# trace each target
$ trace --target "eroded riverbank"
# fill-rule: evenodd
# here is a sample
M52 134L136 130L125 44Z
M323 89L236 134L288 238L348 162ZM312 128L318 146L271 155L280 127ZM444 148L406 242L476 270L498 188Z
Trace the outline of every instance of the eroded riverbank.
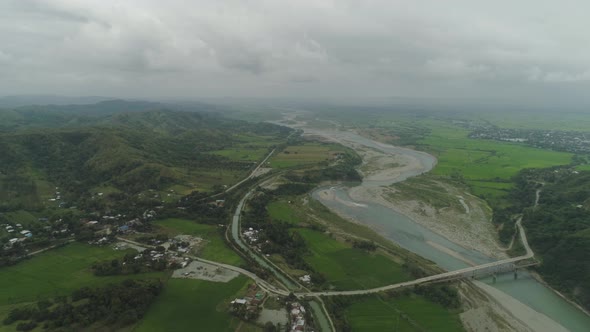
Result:
M495 234L491 234L482 241L477 227L470 231L477 236L466 235L463 229L456 225L445 232L444 225L433 225L431 220L407 217L411 211L400 208L396 203L382 198L383 188L429 171L437 164L434 157L421 152L387 145L373 141L350 132L330 130L307 129L300 124L299 129L305 129L306 135L316 136L328 141L334 141L354 149L363 156L365 162L361 168L365 178L362 184L351 188L345 187L321 188L314 192L314 197L336 213L349 220L369 226L384 237L417 254L433 261L449 271L467 266L491 261L504 256L503 252L495 242ZM516 330L552 331L561 326L564 330L577 331L586 331L590 321L588 317L532 278L524 274L517 280L505 280L494 285L490 279L482 281L497 291L483 290L487 297L496 304L485 310L478 310L479 314L465 315L465 320L478 320L482 312L487 312L490 319L483 319L479 322L465 323L473 331ZM474 207L467 194L459 193L457 199L464 213L469 215ZM519 317L523 305L530 309L525 317ZM509 318L499 321L493 317L498 315ZM489 229L484 216L480 224ZM534 322L549 322L539 325ZM379 154L385 155L380 159ZM508 297L513 300L505 301Z

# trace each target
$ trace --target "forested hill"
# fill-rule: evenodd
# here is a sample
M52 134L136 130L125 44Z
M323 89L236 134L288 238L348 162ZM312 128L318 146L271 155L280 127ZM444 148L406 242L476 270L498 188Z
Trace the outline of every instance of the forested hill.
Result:
M216 110L215 106L203 104L192 104L188 107L141 101L109 100L93 104L71 105L42 105L24 106L16 108L0 108L0 131L12 131L30 128L47 128L70 127L88 126L95 125L99 123L107 124L118 121L114 118L119 115L124 114L161 110L170 110L192 112L196 112L213 116L211 112Z
M590 172L580 172L569 169L557 168L559 169L528 170L520 174L517 182L524 196L528 196L530 201L534 201L535 191L540 190L539 206L527 209L523 220L529 240L534 251L543 258L539 271L548 282L553 286L572 297L584 306L590 308L590 239Z
M214 114L202 112L185 112L159 108L152 110L153 104L142 104L147 109L141 110L142 103L125 103L121 111L115 111L110 103L104 111L100 110L104 103L93 105L75 105L92 111L77 113L67 107L51 106L44 110L39 107L34 110L26 108L0 112L0 122L5 129L0 134L0 210L40 209L53 197L54 187L61 187L61 202L72 202L94 191L107 190L122 195L133 195L146 190L167 190L176 185L189 192L193 190L208 190L221 184L237 182L253 165L258 159L243 160L228 157L219 152L227 149L256 150L262 156L275 144L288 136L290 129L265 123L252 123L228 119Z

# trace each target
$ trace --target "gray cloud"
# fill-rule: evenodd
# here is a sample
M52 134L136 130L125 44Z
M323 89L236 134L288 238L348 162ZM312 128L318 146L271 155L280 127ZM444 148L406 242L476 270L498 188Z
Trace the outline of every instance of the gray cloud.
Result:
M538 0L479 2L464 0L437 1L357 0L228 0L224 1L138 0L117 1L113 0L4 0L0 5L0 89L5 93L44 93L166 97L251 96L367 97L392 96L433 97L512 98L524 101L550 97L549 91L571 91L572 102L587 100L581 91L590 86L590 26L586 17L590 4L584 1L551 2Z

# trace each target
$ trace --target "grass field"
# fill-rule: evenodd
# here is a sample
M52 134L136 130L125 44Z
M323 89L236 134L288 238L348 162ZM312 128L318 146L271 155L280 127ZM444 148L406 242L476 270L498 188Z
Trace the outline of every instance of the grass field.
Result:
M284 168L307 165L318 163L332 161L334 153L343 152L344 148L340 146L332 144L308 143L300 145L295 145L287 147L286 149L275 155L269 160L271 168Z
M377 296L371 297L355 303L346 309L346 315L354 331L372 332L389 331L398 331L411 332L426 331L447 332L464 331L457 314L451 312L440 305L428 301L421 297L412 295L413 296L404 296L391 299L383 299Z
M409 279L409 275L404 271L400 265L381 254L377 253L368 253L362 250L353 248L345 244L333 239L322 233L307 229L299 229L296 231L303 236L311 253L311 254L304 259L316 270L324 275L328 281L328 283L338 289L354 289L371 288L404 281Z
M483 115L472 116L475 118L481 118L499 127L504 128L529 129L540 129L553 130L557 128L561 130L576 131L587 131L590 126L590 118L587 113L581 112L541 112L536 111L504 112L488 112Z
M170 279L156 301L150 308L145 317L134 331L138 332L167 331L235 331L235 326L239 323L238 319L231 316L226 309L228 303L232 300L236 293L246 285L247 281L245 277L241 276L226 283L218 283L200 280L180 279Z
M209 152L216 155L223 156L235 161L254 162L262 160L270 151L271 146L282 143L283 141L275 137L267 136L259 136L244 134L239 134L232 137L234 139L239 143L234 143L233 145L222 150L213 151Z
M543 168L555 165L564 165L570 163L572 154L534 148L515 143L471 139L467 137L469 131L465 129L447 122L432 120L424 120L423 124L430 128L431 133L419 143L424 145L430 153L434 154L438 159L438 164L432 173L440 175L447 175L460 174L472 188L474 193L494 198L503 196L510 187L506 182L520 170L526 168Z
M16 211L6 212L2 214L5 218L5 219L14 223L20 223L24 226L33 225L37 223L38 223L38 218L40 218L36 215L42 215L38 213L37 214L33 214L32 212L22 210L18 210Z
M244 262L241 257L234 251L227 246L223 239L218 226L199 224L193 221L183 219L169 218L171 219L158 220L153 224L161 227L162 231L172 236L180 234L192 235L201 237L207 241L207 243L203 249L199 252L199 256L203 258L219 262L235 265L239 265Z
M205 191L210 191L216 185L231 185L238 182L248 174L249 170L245 169L240 171L235 170L221 169L216 170L210 169L204 169L191 170L179 169L185 174L179 177L184 178L183 184L192 190ZM172 188L166 188L167 190Z
M510 128L546 129L559 128L565 130L587 130L590 120L581 118L580 114L569 114L567 119L545 113L543 117L502 112L490 113L465 112L450 115L446 114L428 114L418 115L406 113L394 114L386 113L363 116L356 114L350 119L344 118L351 127L360 126L368 135L379 139L380 128L390 137L397 134L408 137L400 141L406 141L423 136L411 144L436 156L439 161L433 173L439 175L461 174L470 186L475 194L493 199L504 197L510 186L507 182L519 171L524 168L543 168L571 163L572 154L530 147L524 144L467 138L470 130L452 120L483 122L490 122L501 127ZM395 140L391 143L396 144Z
M268 149L263 147L263 148L246 149L237 147L239 148L234 148L214 151L210 153L226 157L232 160L241 161L251 161L253 162L261 160L268 153Z
M39 254L30 259L13 266L0 268L0 306L18 303L35 301L39 299L59 295L69 295L71 291L86 286L95 286L120 281L131 278L163 277L163 273L153 273L128 276L116 276L98 277L94 276L90 268L94 262L122 257L127 251L116 251L107 246L99 247L77 243L73 243L63 247Z
M278 221L283 221L292 224L296 224L302 221L302 217L298 214L300 213L293 204L290 204L286 201L275 201L268 205L267 209L272 219Z

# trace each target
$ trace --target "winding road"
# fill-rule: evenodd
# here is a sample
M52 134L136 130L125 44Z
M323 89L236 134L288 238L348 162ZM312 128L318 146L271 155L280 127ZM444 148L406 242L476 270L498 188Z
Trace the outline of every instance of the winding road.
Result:
M505 259L494 262L479 265L472 267L457 270L438 274L410 281L388 285L370 289L366 289L343 291L301 292L295 293L296 296L301 297L334 296L359 295L376 293L418 285L428 283L446 281L451 279L467 277L477 272L489 270L498 267L514 264L534 258L534 253L529 246L524 229L521 224L521 219L519 219L516 224L519 230L520 235L520 239L526 251L524 255L517 257ZM244 202L249 196L250 191L238 206L234 215L232 222L232 229L239 229L239 217L243 208ZM273 290L269 288L269 291L279 295L284 295L285 291L277 289L275 286ZM261 280L257 275L256 279ZM242 273L240 271L234 270L234 271Z

